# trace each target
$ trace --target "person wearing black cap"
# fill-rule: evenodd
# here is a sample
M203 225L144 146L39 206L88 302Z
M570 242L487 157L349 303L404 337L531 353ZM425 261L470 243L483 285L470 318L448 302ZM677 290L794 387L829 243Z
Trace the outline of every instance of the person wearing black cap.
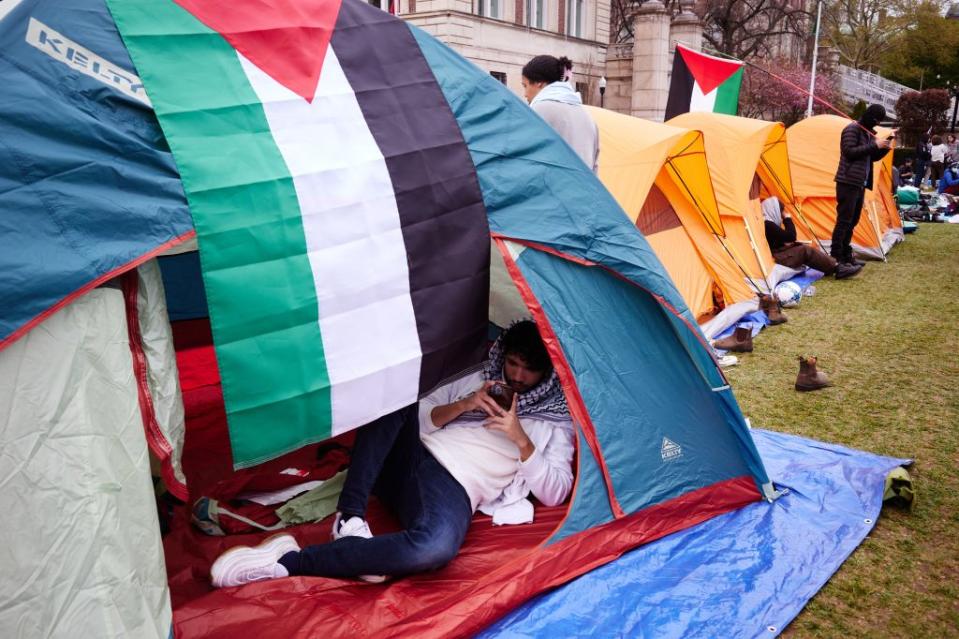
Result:
M851 245L852 235L861 215L865 190L873 187L873 163L884 157L889 151L894 134L881 139L877 138L875 128L886 116L884 106L872 103L866 110L859 121L848 124L843 130L840 142L840 160L835 178L837 199L837 218L832 237L830 253L838 262L861 267L864 263L853 259Z

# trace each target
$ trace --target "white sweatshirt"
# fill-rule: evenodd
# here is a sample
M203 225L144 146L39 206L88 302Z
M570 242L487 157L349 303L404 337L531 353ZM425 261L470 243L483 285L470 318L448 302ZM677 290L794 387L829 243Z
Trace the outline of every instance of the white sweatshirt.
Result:
M433 425L431 414L435 407L458 401L482 387L483 375L478 372L441 387L420 402L419 411L421 440L431 453L466 490L473 508L493 516L494 524L532 522L533 505L525 498L531 493L545 505L558 505L566 499L572 487L573 477L571 465L574 449L572 421L539 420L534 417L520 417L520 423L536 449L526 461L520 461L519 449L501 432L486 429L481 421L455 419L439 430Z

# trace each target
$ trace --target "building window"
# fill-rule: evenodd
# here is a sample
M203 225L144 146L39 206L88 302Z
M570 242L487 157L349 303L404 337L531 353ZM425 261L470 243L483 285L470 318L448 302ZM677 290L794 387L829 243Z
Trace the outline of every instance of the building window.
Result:
M392 14L396 15L400 12L398 10L399 0L367 0L368 3L375 7Z
M566 33L571 36L576 37L583 37L583 24L584 0L566 0Z
M480 16L495 18L500 18L500 0L476 0L476 14Z
M526 0L526 16L527 20L526 24L531 27L540 29L544 29L545 9L545 0Z
M495 79L501 83L505 85L507 84L507 77L506 73L502 72L494 71L490 71L490 75Z

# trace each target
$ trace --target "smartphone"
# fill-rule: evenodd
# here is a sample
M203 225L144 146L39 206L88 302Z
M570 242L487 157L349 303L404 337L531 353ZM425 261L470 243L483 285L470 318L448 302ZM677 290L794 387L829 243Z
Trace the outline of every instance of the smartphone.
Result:
M488 393L500 407L507 411L511 409L515 391L510 387L501 383L496 383L488 388Z

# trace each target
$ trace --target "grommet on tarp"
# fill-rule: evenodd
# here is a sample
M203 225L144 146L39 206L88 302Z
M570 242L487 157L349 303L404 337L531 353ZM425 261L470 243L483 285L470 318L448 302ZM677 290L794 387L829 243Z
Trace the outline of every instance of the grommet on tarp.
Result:
M872 524L873 522L874 521L870 518L866 518L863 520L865 524Z
M778 631L777 627L771 625L767 627L767 630L771 633L775 633Z

